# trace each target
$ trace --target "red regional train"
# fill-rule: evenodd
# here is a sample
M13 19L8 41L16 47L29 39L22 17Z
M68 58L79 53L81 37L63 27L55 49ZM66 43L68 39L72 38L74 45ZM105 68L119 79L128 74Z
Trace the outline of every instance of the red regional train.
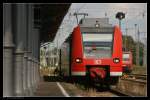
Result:
M129 73L133 70L132 63L132 52L128 51L129 52L123 52L122 65L123 63L122 67L123 65L123 72L128 73Z
M84 78L87 77L94 81L98 81L99 83L103 82L107 82L112 84L116 84L116 81L117 83L119 77L122 76L122 33L119 27L117 26L112 26L112 25L107 22L109 22L108 18L85 18L80 21L80 22L77 27L75 27L72 33L66 40L63 44L61 48L60 61L61 68L61 72L63 76L68 76L72 79L74 80L79 79L83 79L80 81L84 81Z

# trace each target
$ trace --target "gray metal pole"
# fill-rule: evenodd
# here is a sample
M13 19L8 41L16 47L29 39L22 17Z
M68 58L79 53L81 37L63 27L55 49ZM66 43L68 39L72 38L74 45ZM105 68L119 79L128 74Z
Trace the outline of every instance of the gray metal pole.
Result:
M144 67L147 67L147 38L145 36L144 41L145 39L144 43L145 41L144 45L144 49L143 52L144 56L143 59L143 63Z
M139 36L140 32L139 31L139 26L138 29L138 33L137 31L138 36L137 45L137 53L136 51L137 59L137 65L139 66L140 65L139 56L139 45L140 47L139 40Z
M125 50L127 50L127 33L128 29L126 27L126 31L125 42Z
M119 19L119 26L121 30L121 19Z
M138 64L137 51L137 44L136 47L136 66ZM136 30L137 24L135 24L135 35L136 36L137 32ZM136 37L135 36L135 39L136 40L137 40Z
M12 10L12 5L10 4L4 4L3 7L3 19L4 17L3 24L4 24L3 27L4 31L3 32L3 38L4 36L3 41L3 96L14 96L13 89L14 86L13 81L14 77L13 76L13 50L14 46L13 41L12 27L12 23L11 16L12 18L12 13L11 8Z

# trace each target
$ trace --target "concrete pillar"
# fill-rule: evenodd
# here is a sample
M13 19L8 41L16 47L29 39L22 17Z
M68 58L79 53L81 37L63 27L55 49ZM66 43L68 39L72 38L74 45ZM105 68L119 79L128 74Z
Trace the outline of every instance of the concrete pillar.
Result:
M23 71L22 73L23 69L23 52L22 52L18 50L18 51L15 52L15 57L16 55L15 60L15 96L23 96Z
M28 92L27 94L28 90L28 80L27 75L28 77L28 71L27 73L28 69L28 58L27 54L28 56L27 52L28 54L27 50L24 55L23 62L24 67L22 68L24 68L23 71L24 71L23 76L23 81L24 95L27 96L28 96Z
M34 31L34 27L32 30L31 38L32 36L32 42L31 43L32 47L31 52L32 50L32 58L31 62L32 60L31 72L32 70L31 75L31 86L33 93L35 91L34 78L34 73L35 67L34 69L35 66L34 65L35 61L34 63L35 57L35 42L36 36ZM34 38L34 39L33 40L33 38Z
M34 90L36 91L37 86L36 77L36 66L37 68L36 64L37 60L35 57L34 62L34 79L33 77L34 81Z
M35 55L36 47L36 42L37 38L36 40L37 37L35 29L33 29L33 34L32 34L34 38L32 44L33 50L32 48L33 56L33 67L32 65L33 69L33 74L32 72L33 78L32 76L33 80L32 78L33 91L37 90L36 89L36 86L35 83L36 85L35 80L35 62L36 58L35 57L36 53Z
M14 96L13 89L14 84L13 83L13 78L14 80L13 75L13 50L14 46L13 41L12 26L12 22L11 17L12 17L12 13L11 8L12 10L12 5L10 4L4 4L3 7L3 25L4 23L3 27L4 31L3 32L3 96Z
M24 45L24 49L23 64L23 88L24 94L22 95L27 95L27 58L28 60L27 52L28 54L27 47L27 33L28 35L27 29L28 25L27 27L27 4L20 4L22 7L22 22L21 20L23 29L22 32L23 34L22 35L24 39L23 40L23 45L24 43L23 47Z
M143 66L146 67L147 67L147 39L146 37L144 43L145 41L144 45L143 56Z
M30 74L30 95L33 96L34 88L33 79L34 71L33 67L34 68L33 56L32 53L29 59L30 63L29 69L30 69L29 73L30 72L29 76Z
M38 83L37 82L37 68L38 66L37 65L39 52L39 45L38 47L39 43L39 29L34 29L34 36L35 38L33 42L34 49L33 52L35 58L34 59L34 79L33 83L35 87L36 90L36 88Z
M31 19L32 31L30 32L32 32L30 36L31 36L31 40L32 38L30 45L31 43L32 49L31 47L32 57L31 55L32 60L30 61L32 61L31 70L31 86L33 93L35 89L34 84L34 57L35 59L34 55L35 56L34 52L35 48L34 47L36 36L35 37L34 26L34 10L33 12L34 9L32 5L30 9L31 9L31 12L30 13L32 14Z
M37 84L36 81L36 59L35 57L34 64L34 86L36 91L37 86L35 85Z
M31 62L31 84L32 92L34 92L34 59L32 55Z
M26 81L25 83L26 75L26 62L24 58L24 53L26 48L27 48L25 43L26 43L27 32L26 25L27 27L26 22L26 5L24 4L15 4L15 11L14 9L15 13L16 11L15 16L16 14L15 19L16 17L15 22L17 23L14 23L15 29L16 38L15 41L16 45L15 54L15 95L18 96L23 96L26 88Z
M37 75L38 73L37 81L39 82L43 80L42 78L43 78L40 74L40 62L38 62L37 66L38 64L38 67L37 72L38 70Z
M28 90L27 88L28 92L28 96L31 96L32 94L31 81L31 71L32 73L31 68L31 62L32 64L31 60L32 60L30 56L31 52L27 54L29 55L28 56L27 65L28 63L27 70L27 82Z
M40 33L38 29L37 36L37 43L38 41L37 46L37 50L36 52L37 56L36 54L37 62L37 84L40 80Z
M34 58L33 69L33 83L34 93L36 90L36 82L35 78L36 68L36 58Z
M28 86L28 94L29 96L33 95L32 86L32 58L33 57L32 54L33 56L32 51L33 46L32 48L32 42L34 38L32 35L33 33L33 16L34 18L33 13L33 5L32 4L28 4L27 6L28 18L27 16L28 20L27 22L28 26L28 38L27 42L28 40L27 44L28 48L28 52L31 52L29 53L28 54L28 60L27 61L28 65L27 70L28 76L27 74Z
M37 36L38 38L37 34L38 36L36 29L34 30L36 37L34 47L35 48L34 51L35 56L34 69L34 79L35 91L37 87L38 82L37 84L37 78L36 80L37 74L36 76L37 65L37 60L38 62L37 58L37 54L38 55L36 51L38 50L37 43L38 45L38 43L37 39L38 41Z
M39 80L40 76L38 74L38 68L39 68L38 64L39 62L37 60L36 67L36 82L39 83ZM38 84L37 85L38 87Z
M38 70L40 70L39 61L37 61L36 64L36 82L38 83L40 78ZM37 85L38 85L38 84L37 83Z
M37 80L37 59L35 59L34 68L34 79L35 91L37 88L38 83Z

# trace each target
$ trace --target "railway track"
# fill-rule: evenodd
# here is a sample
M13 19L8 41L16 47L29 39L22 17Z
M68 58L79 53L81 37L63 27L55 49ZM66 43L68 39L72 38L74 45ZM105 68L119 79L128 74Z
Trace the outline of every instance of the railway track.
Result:
M111 96L118 96L116 97L121 96L129 97L142 96L146 96L147 94L147 83L145 79L146 75L139 75L138 77L134 78L129 77L124 79L119 79L119 83L118 84L114 86L110 86L109 88L107 87L108 88L104 87L100 87L95 85L91 85L90 88L95 88L97 92L95 92L95 94L99 94L97 95L104 93L102 92L106 92L106 94L115 94ZM105 96L105 93L104 94Z
M50 82L60 82L65 89L68 93L70 96L74 96L79 95L82 97L88 97L86 96L95 97L114 97L127 96L127 95L114 89L108 88L109 87L105 88L107 87L102 87L92 84L92 86L86 87L85 82L84 84L82 83L74 83L64 80L60 77L54 76L48 77L50 76L45 76L44 79L45 81ZM75 88L76 86L76 89L73 88ZM70 88L71 86L72 88Z
M111 86L110 86L108 90L105 91L109 92L115 96L119 97L123 97L121 96L126 97L130 97L132 95L129 95L129 94L119 90L118 89Z
M142 82L146 83L147 79L147 74L125 74L127 75L123 75L120 79L124 80L128 80L137 82L141 82L142 84Z
M109 91L113 93L118 95L119 96L132 97L131 94L124 92L116 88L116 85L115 87L111 86Z
M84 84L80 84L76 83L76 86L81 89L84 90L84 92L86 92L82 95L80 96L84 96L99 97L121 97L122 96L129 97L132 95L129 95L129 94L119 90L120 89L114 88L117 86L99 85L93 84L88 87L86 87L84 86L86 85ZM84 89L82 88L85 87L85 88Z
M137 79L146 80L147 78L147 74L129 74L129 77L132 78Z
M127 76L129 77L124 78L120 78L118 83L116 87L116 89L130 96L147 96L147 83L146 76L148 75L139 75L139 76L136 74L132 75Z
M63 79L63 78L55 76L47 77L45 77L45 81L48 80L46 81L57 82L55 81L63 82L67 84L73 85L84 91L83 93L85 94L79 96L90 96L99 97L103 96L114 97L112 96L118 97L123 96L127 97L138 96L145 96L147 95L146 91L147 84L146 80L145 80L147 75L139 75L139 76L136 74L132 74L134 75L130 75L126 78L121 78L120 77L119 82L116 86L112 86L106 87L108 86L101 87L103 86L92 84L88 84L88 86L85 85L90 82L82 83L83 82L79 83L74 83ZM93 92L89 92L89 90L94 90ZM68 86L65 87L68 88ZM84 86L84 90L83 88ZM71 92L71 89L70 90Z
M134 97L137 96L146 96L147 94L147 88L146 90L147 86L147 80L146 82L147 78L147 76L145 73L144 75L138 74L131 74L126 78L120 78L119 83L115 86L110 86L110 92L118 94L120 96Z
M118 95L119 96L126 96L130 97L135 96L146 96L147 94L147 74L128 74L127 77L123 78L120 78L118 84L115 86L110 86L109 91Z

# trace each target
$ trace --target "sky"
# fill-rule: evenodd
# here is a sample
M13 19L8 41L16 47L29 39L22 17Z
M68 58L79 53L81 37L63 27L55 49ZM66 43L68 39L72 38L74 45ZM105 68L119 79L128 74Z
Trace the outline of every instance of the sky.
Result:
M128 29L127 31L127 35L128 35L132 36L134 40L137 40L137 31L139 28L140 36L140 41L144 43L146 43L147 36L147 3L72 3L68 11L61 24L59 29L56 34L56 36L53 42L55 46L59 46L64 42L67 37L72 31L75 26L77 26L76 18L73 15L74 12L83 13L88 13L88 16L85 17L90 18L102 18L106 17L109 18L109 23L113 25L118 25L119 23L118 19L115 18L115 16L117 12L121 12L125 13L125 19L122 20L121 27L123 35L125 35L126 33L126 28ZM135 24L137 24L137 28L135 30ZM82 17L78 17L80 21L81 18ZM145 37L146 39L144 39Z

